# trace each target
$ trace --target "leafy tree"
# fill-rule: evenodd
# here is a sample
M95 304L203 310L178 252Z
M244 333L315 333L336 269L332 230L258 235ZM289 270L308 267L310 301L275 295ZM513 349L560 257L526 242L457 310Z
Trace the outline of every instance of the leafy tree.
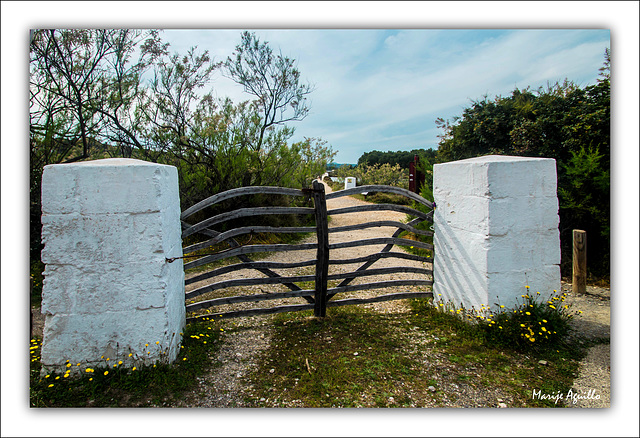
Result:
M311 177L320 174L335 154L322 140L312 138L289 145L294 130L287 123L303 119L309 111L306 99L312 88L300 83L300 74L293 60L273 53L267 43L260 43L254 34L244 33L232 59L216 64L206 51L200 52L194 47L185 54L168 53L168 44L162 42L158 31L116 30L52 30L33 31L30 53L30 97L31 201L32 259L39 259L40 239L40 179L44 165L115 156L130 157L174 165L179 169L181 201L185 207L220 191L250 185L308 186ZM228 99L214 99L208 90L213 72L218 68L243 85L254 100L235 103Z
M300 73L293 60L280 54L274 55L267 42L261 43L254 33L243 32L241 43L236 48L232 56L228 58L224 64L226 74L232 79L243 86L245 91L255 97L255 103L261 118L258 141L254 146L257 151L261 149L265 133L271 127L293 121L299 121L304 119L309 111L306 101L307 97L313 90L310 84L300 84Z
M588 252L590 273L605 278L609 271L609 178L610 156L610 58L608 48L597 84L582 88L566 80L536 91L515 89L508 97L484 98L473 103L451 122L439 119L435 122L443 130L435 161L443 162L490 154L498 154L554 158L557 162L560 211L560 227L563 259L562 268L564 275L569 275L571 264L571 231L576 228L588 230L589 239Z

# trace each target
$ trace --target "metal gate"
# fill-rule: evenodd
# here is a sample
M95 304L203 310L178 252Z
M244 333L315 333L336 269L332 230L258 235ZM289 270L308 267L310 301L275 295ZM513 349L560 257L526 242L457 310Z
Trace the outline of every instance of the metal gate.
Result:
M399 286L433 286L433 271L423 268L404 266L370 269L371 265L382 258L394 258L432 263L433 256L424 257L400 251L392 251L394 244L433 250L433 245L398 237L404 230L420 235L433 235L432 231L415 228L421 222L433 222L433 203L412 192L398 187L371 185L342 190L325 195L324 185L315 180L311 189L296 189L276 187L244 187L213 195L182 212L183 239L196 235L203 240L183 248L184 258L196 258L184 265L185 270L236 257L240 263L216 267L184 280L187 285L245 269L255 270L266 276L260 277L231 279L207 284L185 293L187 314L228 304L264 301L296 297L304 299L307 303L286 305L213 313L189 317L188 322L206 317L227 318L314 309L314 316L325 317L327 307L376 302L417 297L432 297L432 292L407 292L382 295L371 298L332 299L341 293ZM273 206L242 208L223 212L193 224L188 224L187 219L209 207L237 197L256 194L306 197L314 207L285 207ZM373 204L327 210L326 200L365 192L384 192L402 195L428 208L426 213L415 208L393 204ZM414 218L406 223L395 221L372 221L349 226L328 228L328 216L359 212L376 211L387 210L405 213ZM263 215L286 215L313 214L316 226L292 227L252 226L228 227L237 219ZM316 233L317 243L283 244L250 244L251 236L257 233ZM283 284L289 291L212 298L202 301L193 301L199 296L230 287ZM391 236L329 244L329 234L385 226L398 228ZM249 254L316 249L316 258L292 263L273 261L254 261ZM385 244L381 251L350 259L331 259L331 251L335 249ZM402 272L432 277L350 284L354 279L367 276L392 274ZM315 266L315 275L284 276L275 271L282 269L299 268ZM329 266L338 264L360 264L359 268L347 273L329 274ZM223 242L230 247L216 252L194 255L190 253L208 249ZM303 289L295 283L314 282L314 288ZM341 280L337 286L328 288L328 280ZM241 245L237 239L242 236L244 240L248 234L249 242ZM228 224L225 231L215 230L221 224Z

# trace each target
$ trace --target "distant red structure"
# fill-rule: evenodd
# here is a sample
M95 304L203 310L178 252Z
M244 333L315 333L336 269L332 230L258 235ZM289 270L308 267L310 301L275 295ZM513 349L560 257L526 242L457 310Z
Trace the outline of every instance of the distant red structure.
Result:
M409 176L409 191L416 193L420 193L421 188L425 182L425 174L417 170L418 162L419 164L419 159L418 155L414 155L414 161L410 163L409 170L410 175Z

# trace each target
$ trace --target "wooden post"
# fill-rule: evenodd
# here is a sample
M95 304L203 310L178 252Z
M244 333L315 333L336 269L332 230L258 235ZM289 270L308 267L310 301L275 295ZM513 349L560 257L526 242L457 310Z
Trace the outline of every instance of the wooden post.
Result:
M315 283L314 317L326 317L327 293L327 284L329 256L328 221L324 185L317 180L313 181L313 192L318 245L317 250L317 255Z
M572 284L572 291L575 293L586 293L587 261L587 243L586 232L582 230L573 230L573 267L572 271L573 275Z

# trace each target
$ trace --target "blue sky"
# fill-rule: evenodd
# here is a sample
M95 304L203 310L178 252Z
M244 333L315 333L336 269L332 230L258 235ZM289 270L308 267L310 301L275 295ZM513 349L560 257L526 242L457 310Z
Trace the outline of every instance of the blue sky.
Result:
M27 384L23 372L28 366L28 357L15 352L25 351L26 327L29 216L28 84L28 29L49 27L216 28L234 29L226 42L183 41L209 50L217 57L227 57L239 41L239 29L328 28L379 28L484 29L481 37L464 32L422 34L423 40L403 41L401 51L385 50L384 41L400 43L403 34L356 32L357 38L346 39L306 31L306 38L272 30L257 33L285 54L297 59L304 78L316 84L310 117L295 125L299 136L322 136L341 152L338 160L353 161L366 149L436 146L434 118L458 116L471 99L508 93L515 87L538 86L566 77L584 86L597 78L607 37L571 32L574 36L520 32L497 33L490 29L611 29L612 73L612 283L625 299L612 301L612 314L632 330L617 330L612 343L616 396L611 408L570 422L556 411L535 412L536 421L545 425L544 433L556 435L637 436L638 389L638 293L638 247L626 242L638 242L638 186L639 2L620 1L486 2L157 2L1 2L2 127L1 131L2 269L2 277L2 370L2 434L20 436L94 436L104 432L105 412L60 412L44 416L26 406ZM209 431L220 435L267 436L297 436L315 433L314 424L321 424L323 435L340 436L355 430L368 436L484 435L497 431L477 427L488 419L499 421L501 434L527 435L530 413L511 412L507 415L481 410L335 412L247 411L201 412L162 412L143 411L107 414L129 435L183 435L186 419L190 430ZM213 85L221 93L227 90L218 76ZM183 51L177 40L174 49Z
M315 90L310 96L311 112L303 121L290 123L296 130L293 142L308 137L321 137L337 151L336 161L354 163L365 152L372 150L410 150L416 148L437 148L439 130L434 119L441 117L447 119L460 114L471 101L485 96L507 95L515 88L538 87L568 79L582 86L595 83L604 59L605 48L610 48L610 33L608 29L542 29L535 30L459 29L337 29L253 30L261 41L268 41L272 48L296 60L303 80L315 85ZM171 44L171 50L182 54L195 45L200 51L207 50L218 62L227 58L239 42L242 29L226 30L174 30L163 31L163 39ZM216 96L228 96L237 101L250 98L240 87L216 72L210 85Z

